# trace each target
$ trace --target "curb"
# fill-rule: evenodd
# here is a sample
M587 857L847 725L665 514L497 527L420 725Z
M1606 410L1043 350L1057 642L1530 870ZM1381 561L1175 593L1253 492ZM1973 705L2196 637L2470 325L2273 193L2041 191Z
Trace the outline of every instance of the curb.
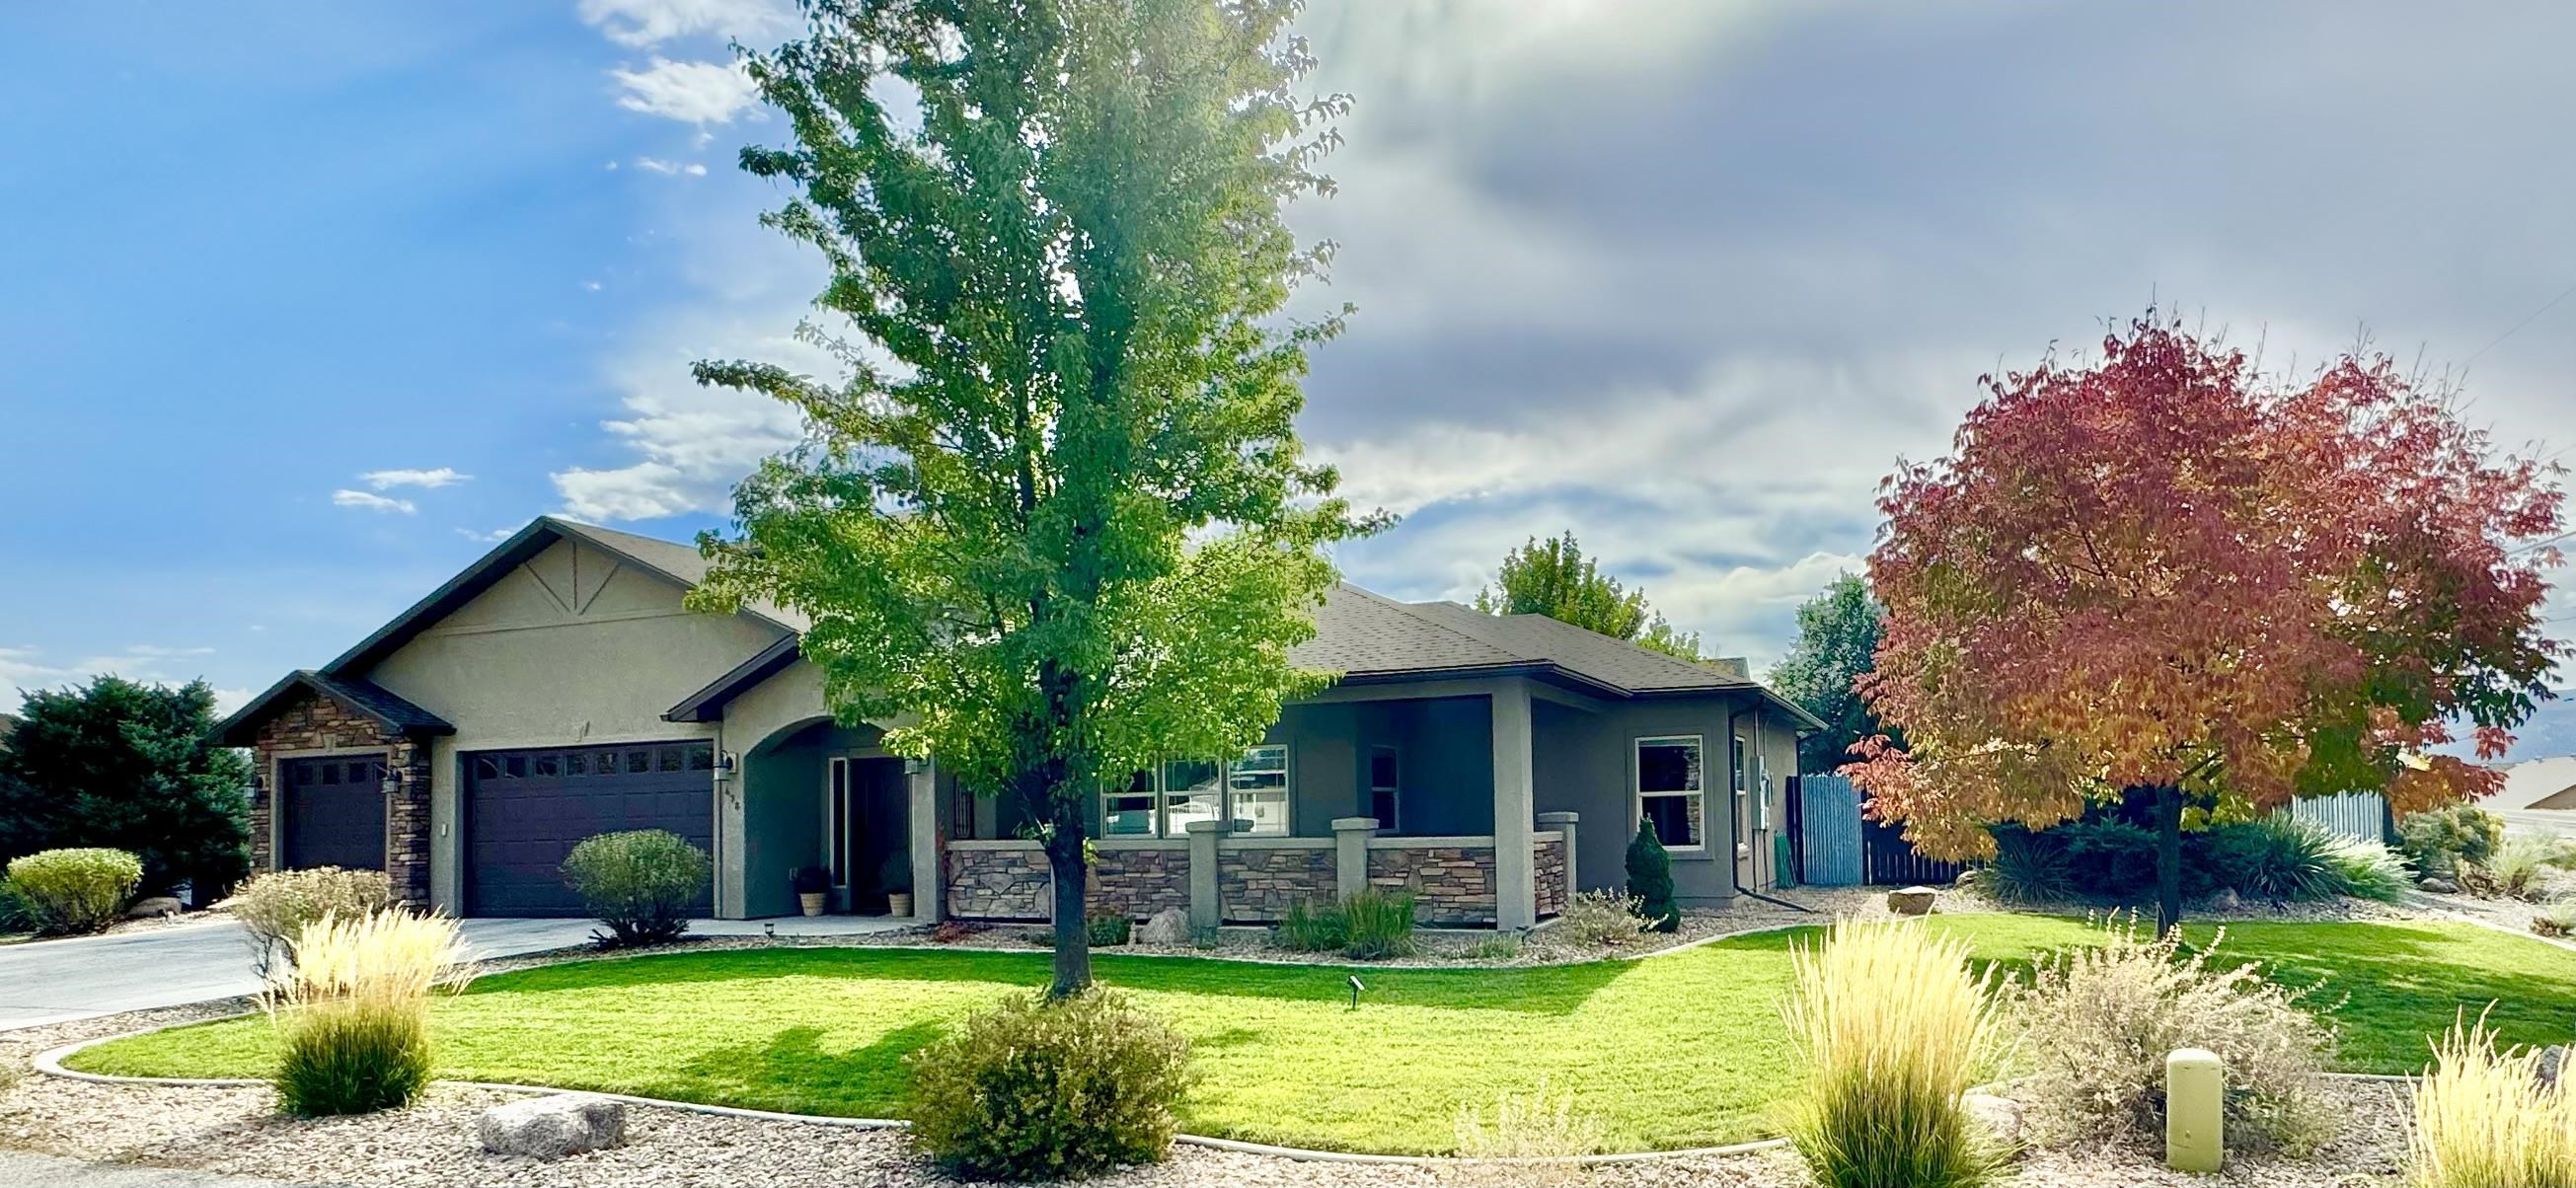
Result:
M1478 1160L1455 1157L1327 1151L1176 1133L1174 1143L1230 1152L1323 1163L1435 1167L1459 1165L1605 1165L1727 1156L1785 1147L1789 1139L1775 1138L1728 1145L1658 1151ZM438 1080L433 1085L525 1094L579 1094L635 1105L711 1116L868 1130L910 1129L907 1121L793 1113L668 1100L634 1095L521 1084ZM242 1013L92 1038L46 1050L33 1058L33 1067L42 1074L91 1084L191 1088L265 1088L269 1083L262 1079L133 1077L85 1072L64 1067L62 1061L88 1048L182 1026L244 1018L256 1012Z

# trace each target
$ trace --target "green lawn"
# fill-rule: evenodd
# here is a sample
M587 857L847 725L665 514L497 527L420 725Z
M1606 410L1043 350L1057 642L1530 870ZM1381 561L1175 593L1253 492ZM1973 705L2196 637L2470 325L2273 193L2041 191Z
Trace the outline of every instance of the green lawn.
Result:
M1366 970L1362 1009L1348 1011L1347 969L1102 955L1096 971L1190 1033L1204 1078L1183 1109L1187 1130L1236 1138L1366 1151L1437 1151L1449 1145L1457 1107L1546 1083L1604 1118L1618 1148L1673 1147L1743 1140L1773 1132L1773 1108L1792 1075L1776 1004L1787 982L1790 935L1738 939L1655 960L1519 970ZM558 965L487 978L437 1008L435 1033L443 1077L533 1083L802 1112L888 1117L902 1114L906 1079L899 1059L972 1007L1046 979L1044 954L773 948ZM2466 925L2248 924L2231 927L2227 951L2277 964L2281 979L2302 986L2327 977L2345 1036L2346 1067L2358 1071L2411 1072L2422 1062L2426 1035L2447 1025L2456 1009L2503 1000L2494 1019L2512 1042L2563 1042L2576 1026L2576 953ZM258 1017L178 1029L89 1049L72 1063L89 1071L170 1076L259 1076L270 1066L269 1026ZM1969 937L1982 957L2013 963L2086 937L2079 922L1972 915L1939 921Z

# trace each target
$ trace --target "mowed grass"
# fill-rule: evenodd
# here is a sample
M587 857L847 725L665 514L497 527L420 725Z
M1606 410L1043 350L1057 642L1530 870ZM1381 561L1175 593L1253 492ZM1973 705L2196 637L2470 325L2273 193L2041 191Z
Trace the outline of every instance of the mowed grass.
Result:
M1101 955L1096 973L1191 1035L1202 1080L1182 1109L1191 1133L1341 1150L1436 1153L1452 1146L1457 1109L1546 1085L1601 1119L1614 1149L1668 1148L1730 1142L1776 1133L1777 1106L1795 1075L1779 1013L1793 943L1814 943L1808 931L1743 938L1655 959L1516 970L1369 969L1359 1010L1349 1010L1348 968ZM774 949L675 954L575 963L488 977L435 1009L433 1031L441 1077L593 1089L690 1101L847 1116L901 1117L908 1084L901 1058L977 1007L1047 979L1044 954L837 949ZM2316 999L2344 1029L2345 1066L2353 1071L2412 1072L2425 1063L2427 1036L2498 999L2494 1022L2510 1043L2565 1042L2576 1025L2576 953L2462 924L2245 924L2231 927L2225 953L2266 962L2289 985L2327 984ZM270 1024L257 1017L182 1028L87 1049L71 1063L92 1072L188 1077L263 1076L274 1061ZM1936 922L1969 938L1980 957L2014 965L2093 935L2079 921L1967 915Z

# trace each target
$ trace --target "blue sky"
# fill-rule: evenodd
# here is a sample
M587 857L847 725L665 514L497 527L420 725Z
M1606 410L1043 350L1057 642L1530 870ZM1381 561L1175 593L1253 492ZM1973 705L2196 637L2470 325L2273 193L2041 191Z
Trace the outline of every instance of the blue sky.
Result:
M1898 456L1939 453L1980 372L2087 341L2155 296L2297 367L2368 334L2402 358L2467 370L2471 409L2507 445L2576 443L2576 296L2543 308L2576 282L2576 78L2560 60L2576 21L2566 5L2171 6L2143 25L2105 7L1997 1L1904 7L1593 0L1317 2L1303 25L1326 62L1317 86L1355 93L1336 197L1292 212L1299 231L1343 244L1329 299L1360 306L1350 334L1317 354L1306 433L1362 500L1407 512L1403 528L1342 553L1353 578L1401 597L1465 596L1510 543L1569 527L1717 648L1768 659L1786 642L1794 604L1870 547L1873 487ZM820 279L814 265L752 222L778 196L731 167L737 148L783 135L750 104L724 44L775 41L794 27L774 0L517 0L420 4L8 5L0 17L0 426L0 686L55 685L96 671L209 680L236 696L335 654L532 516L555 511L675 538L717 524L727 483L797 430L779 409L689 384L690 359L739 354L812 364L788 337Z

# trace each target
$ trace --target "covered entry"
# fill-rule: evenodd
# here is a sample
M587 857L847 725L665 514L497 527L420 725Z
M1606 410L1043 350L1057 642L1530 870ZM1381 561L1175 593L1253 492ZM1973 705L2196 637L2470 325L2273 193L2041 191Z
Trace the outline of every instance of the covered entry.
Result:
M478 916L580 916L585 908L560 876L560 866L575 844L595 834L642 829L668 830L713 853L713 747L707 742L667 742L466 754L465 830L466 912ZM694 910L709 915L712 901L703 897Z

